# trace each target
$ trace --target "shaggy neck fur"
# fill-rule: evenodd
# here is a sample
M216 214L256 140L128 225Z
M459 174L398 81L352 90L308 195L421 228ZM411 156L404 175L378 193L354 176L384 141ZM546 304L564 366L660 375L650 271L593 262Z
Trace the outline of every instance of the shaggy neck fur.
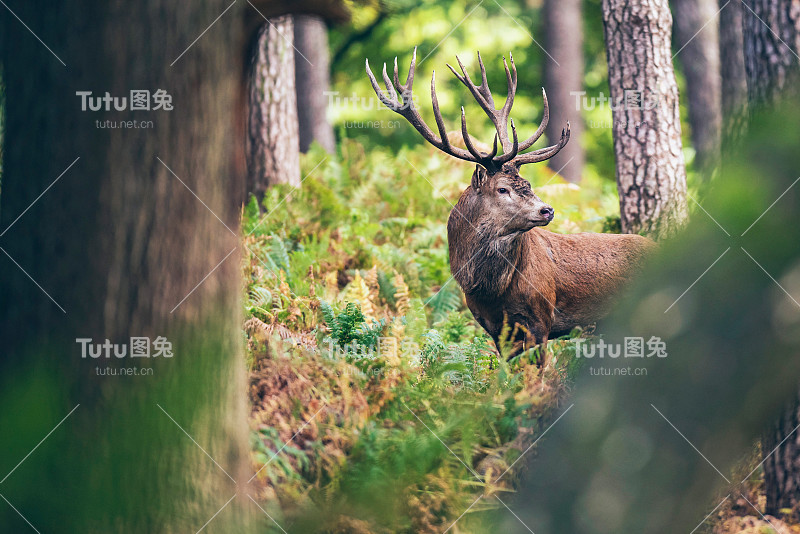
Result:
M476 193L472 188L468 188L462 195L449 217L448 224L448 234L451 268L452 273L464 292L469 295L492 297L502 295L510 284L521 255L524 244L524 233L515 233L499 237L497 235L496 221L481 219L478 212Z

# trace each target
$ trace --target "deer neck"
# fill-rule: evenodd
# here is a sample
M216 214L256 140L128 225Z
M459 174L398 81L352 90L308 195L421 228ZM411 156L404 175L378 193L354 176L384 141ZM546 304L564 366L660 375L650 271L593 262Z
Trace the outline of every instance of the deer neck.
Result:
M462 241L458 243L451 243L451 269L462 290L468 295L479 297L496 297L504 294L510 285L516 272L520 269L519 265L525 243L525 233L516 233L498 237L489 229L489 225L478 222L467 225L462 225L459 234Z

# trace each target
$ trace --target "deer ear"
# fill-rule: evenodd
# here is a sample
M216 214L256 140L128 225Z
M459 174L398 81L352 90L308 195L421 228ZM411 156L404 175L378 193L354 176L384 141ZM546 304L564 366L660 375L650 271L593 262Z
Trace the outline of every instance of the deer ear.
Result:
M487 174L485 169L477 164L475 170L472 176L471 185L476 192L480 192L481 187L482 187L486 180Z

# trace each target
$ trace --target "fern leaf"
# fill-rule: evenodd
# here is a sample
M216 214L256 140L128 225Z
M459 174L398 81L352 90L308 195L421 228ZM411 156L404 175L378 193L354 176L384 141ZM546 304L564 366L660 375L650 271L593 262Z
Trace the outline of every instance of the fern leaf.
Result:
M393 283L395 290L395 294L394 294L396 310L399 315L406 315L410 306L410 300L409 289L405 282L403 276L398 273L394 276Z

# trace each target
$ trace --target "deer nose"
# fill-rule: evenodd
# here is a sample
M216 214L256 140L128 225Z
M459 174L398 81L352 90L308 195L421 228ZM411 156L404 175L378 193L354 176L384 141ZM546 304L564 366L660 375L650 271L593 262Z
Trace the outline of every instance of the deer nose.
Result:
M549 206L545 206L540 209L540 215L544 218L549 219L547 220L552 220L554 216L554 209Z

